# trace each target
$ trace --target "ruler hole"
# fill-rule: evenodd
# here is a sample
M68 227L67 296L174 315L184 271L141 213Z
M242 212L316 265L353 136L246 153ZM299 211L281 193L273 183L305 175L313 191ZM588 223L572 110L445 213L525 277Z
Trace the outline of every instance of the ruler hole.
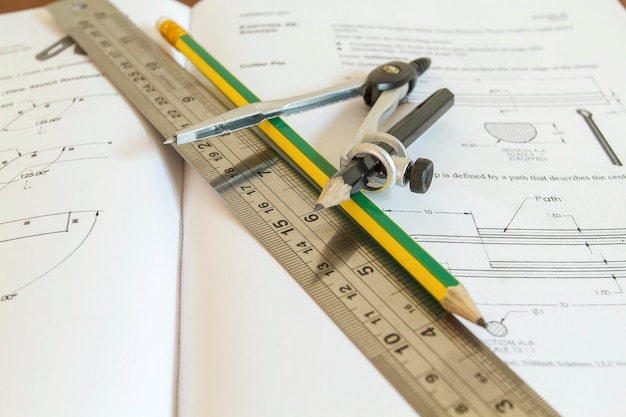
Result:
M84 3L75 3L72 5L72 9L75 11L81 11L87 8L87 5Z

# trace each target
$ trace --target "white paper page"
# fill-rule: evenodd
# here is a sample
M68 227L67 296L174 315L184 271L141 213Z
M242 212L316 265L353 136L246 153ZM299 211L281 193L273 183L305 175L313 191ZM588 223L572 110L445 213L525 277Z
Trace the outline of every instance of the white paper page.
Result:
M86 58L71 47L43 61L34 56L65 36L44 8L0 16L5 32L19 35L0 41L0 298L0 369L0 416L171 416L175 413L177 368L178 300L182 178L182 162L172 150L160 145L160 137L139 115ZM130 15L151 23L163 12L135 2Z
M434 160L436 177L427 195L415 195L402 188L373 198L468 288L487 319L499 325L496 336L471 326L478 336L564 416L619 416L626 405L626 322L622 321L626 307L626 219L626 168L613 164L577 109L589 110L616 155L626 164L626 110L623 104L626 97L625 11L617 1L489 2L436 1L342 2L241 1L227 5L207 0L194 7L192 35L263 100L304 93L349 78L364 77L373 67L390 60L408 60L427 55L434 61L409 98L416 104L438 88L447 87L457 96L455 106L409 150L412 156ZM297 287L280 296L231 281L256 283L265 276L258 265L275 263L252 241L239 252L240 238L233 238L233 254L224 246L231 236L248 236L241 225L215 209L215 204L202 210L205 234L220 230L221 247L206 251L211 277L229 277L227 282L204 282L221 290L196 293L193 313L198 325L188 332L197 336L190 345L199 354L208 350L217 353L183 367L182 376L190 368L207 389L188 399L201 402L208 395L203 409L235 415L281 415L296 409L316 415L341 415L342 398L326 394L346 389L378 394L359 397L346 415L381 415L372 402L387 404L385 415L411 414L404 403L390 396L387 383L373 372L364 378L351 346L340 350L332 328L310 318L316 307L305 301L283 313ZM335 165L368 110L359 99L286 119ZM304 356L299 349L276 349L252 362L241 357L269 351L272 344L246 335L271 333L292 320L314 330L303 329L300 341L313 336L317 346L333 346L332 360L347 364L340 379L327 369L313 366L307 378L325 383L294 384L287 371ZM319 397L315 405L289 395L279 396L271 387L296 386L293 391ZM245 272L232 265L244 257L255 263ZM252 295L238 300L236 295L242 287ZM262 314L275 314L276 320L260 320ZM269 393L263 398L250 397L249 392ZM189 192L189 198L202 193L201 188ZM206 310L207 306L226 306L222 309ZM267 372L268 363L278 370Z

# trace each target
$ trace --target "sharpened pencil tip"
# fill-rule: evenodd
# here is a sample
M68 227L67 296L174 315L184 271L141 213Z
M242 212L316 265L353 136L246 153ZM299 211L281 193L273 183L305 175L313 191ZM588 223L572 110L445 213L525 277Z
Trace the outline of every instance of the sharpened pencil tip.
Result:
M322 208L326 208L336 206L350 199L351 185L345 184L343 178L340 176L330 178L322 190L318 199L316 206L322 206Z
M476 321L476 324L484 328L487 328L487 324L485 320L481 317Z
M314 208L315 211L323 210L325 207L324 205L320 204L316 204Z

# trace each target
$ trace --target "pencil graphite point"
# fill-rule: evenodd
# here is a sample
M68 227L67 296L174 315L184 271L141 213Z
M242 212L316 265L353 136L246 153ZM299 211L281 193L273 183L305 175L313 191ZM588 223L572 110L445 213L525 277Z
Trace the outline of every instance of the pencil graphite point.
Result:
M323 188L317 201L316 208L320 206L320 209L336 206L350 199L352 186L345 184L342 176L338 176L334 177L331 177Z
M486 327L486 323L482 315L478 310L465 287L461 284L459 284L454 286L448 287L447 294L440 301L444 309L482 327Z

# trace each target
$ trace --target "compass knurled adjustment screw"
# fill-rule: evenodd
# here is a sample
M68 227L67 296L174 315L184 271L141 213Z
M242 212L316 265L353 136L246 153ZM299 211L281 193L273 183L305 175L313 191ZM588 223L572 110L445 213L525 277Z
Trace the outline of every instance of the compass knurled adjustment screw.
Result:
M411 166L409 174L409 185L411 192L418 193L425 193L429 188L432 180L434 169L434 165L431 160L424 158L418 158Z

